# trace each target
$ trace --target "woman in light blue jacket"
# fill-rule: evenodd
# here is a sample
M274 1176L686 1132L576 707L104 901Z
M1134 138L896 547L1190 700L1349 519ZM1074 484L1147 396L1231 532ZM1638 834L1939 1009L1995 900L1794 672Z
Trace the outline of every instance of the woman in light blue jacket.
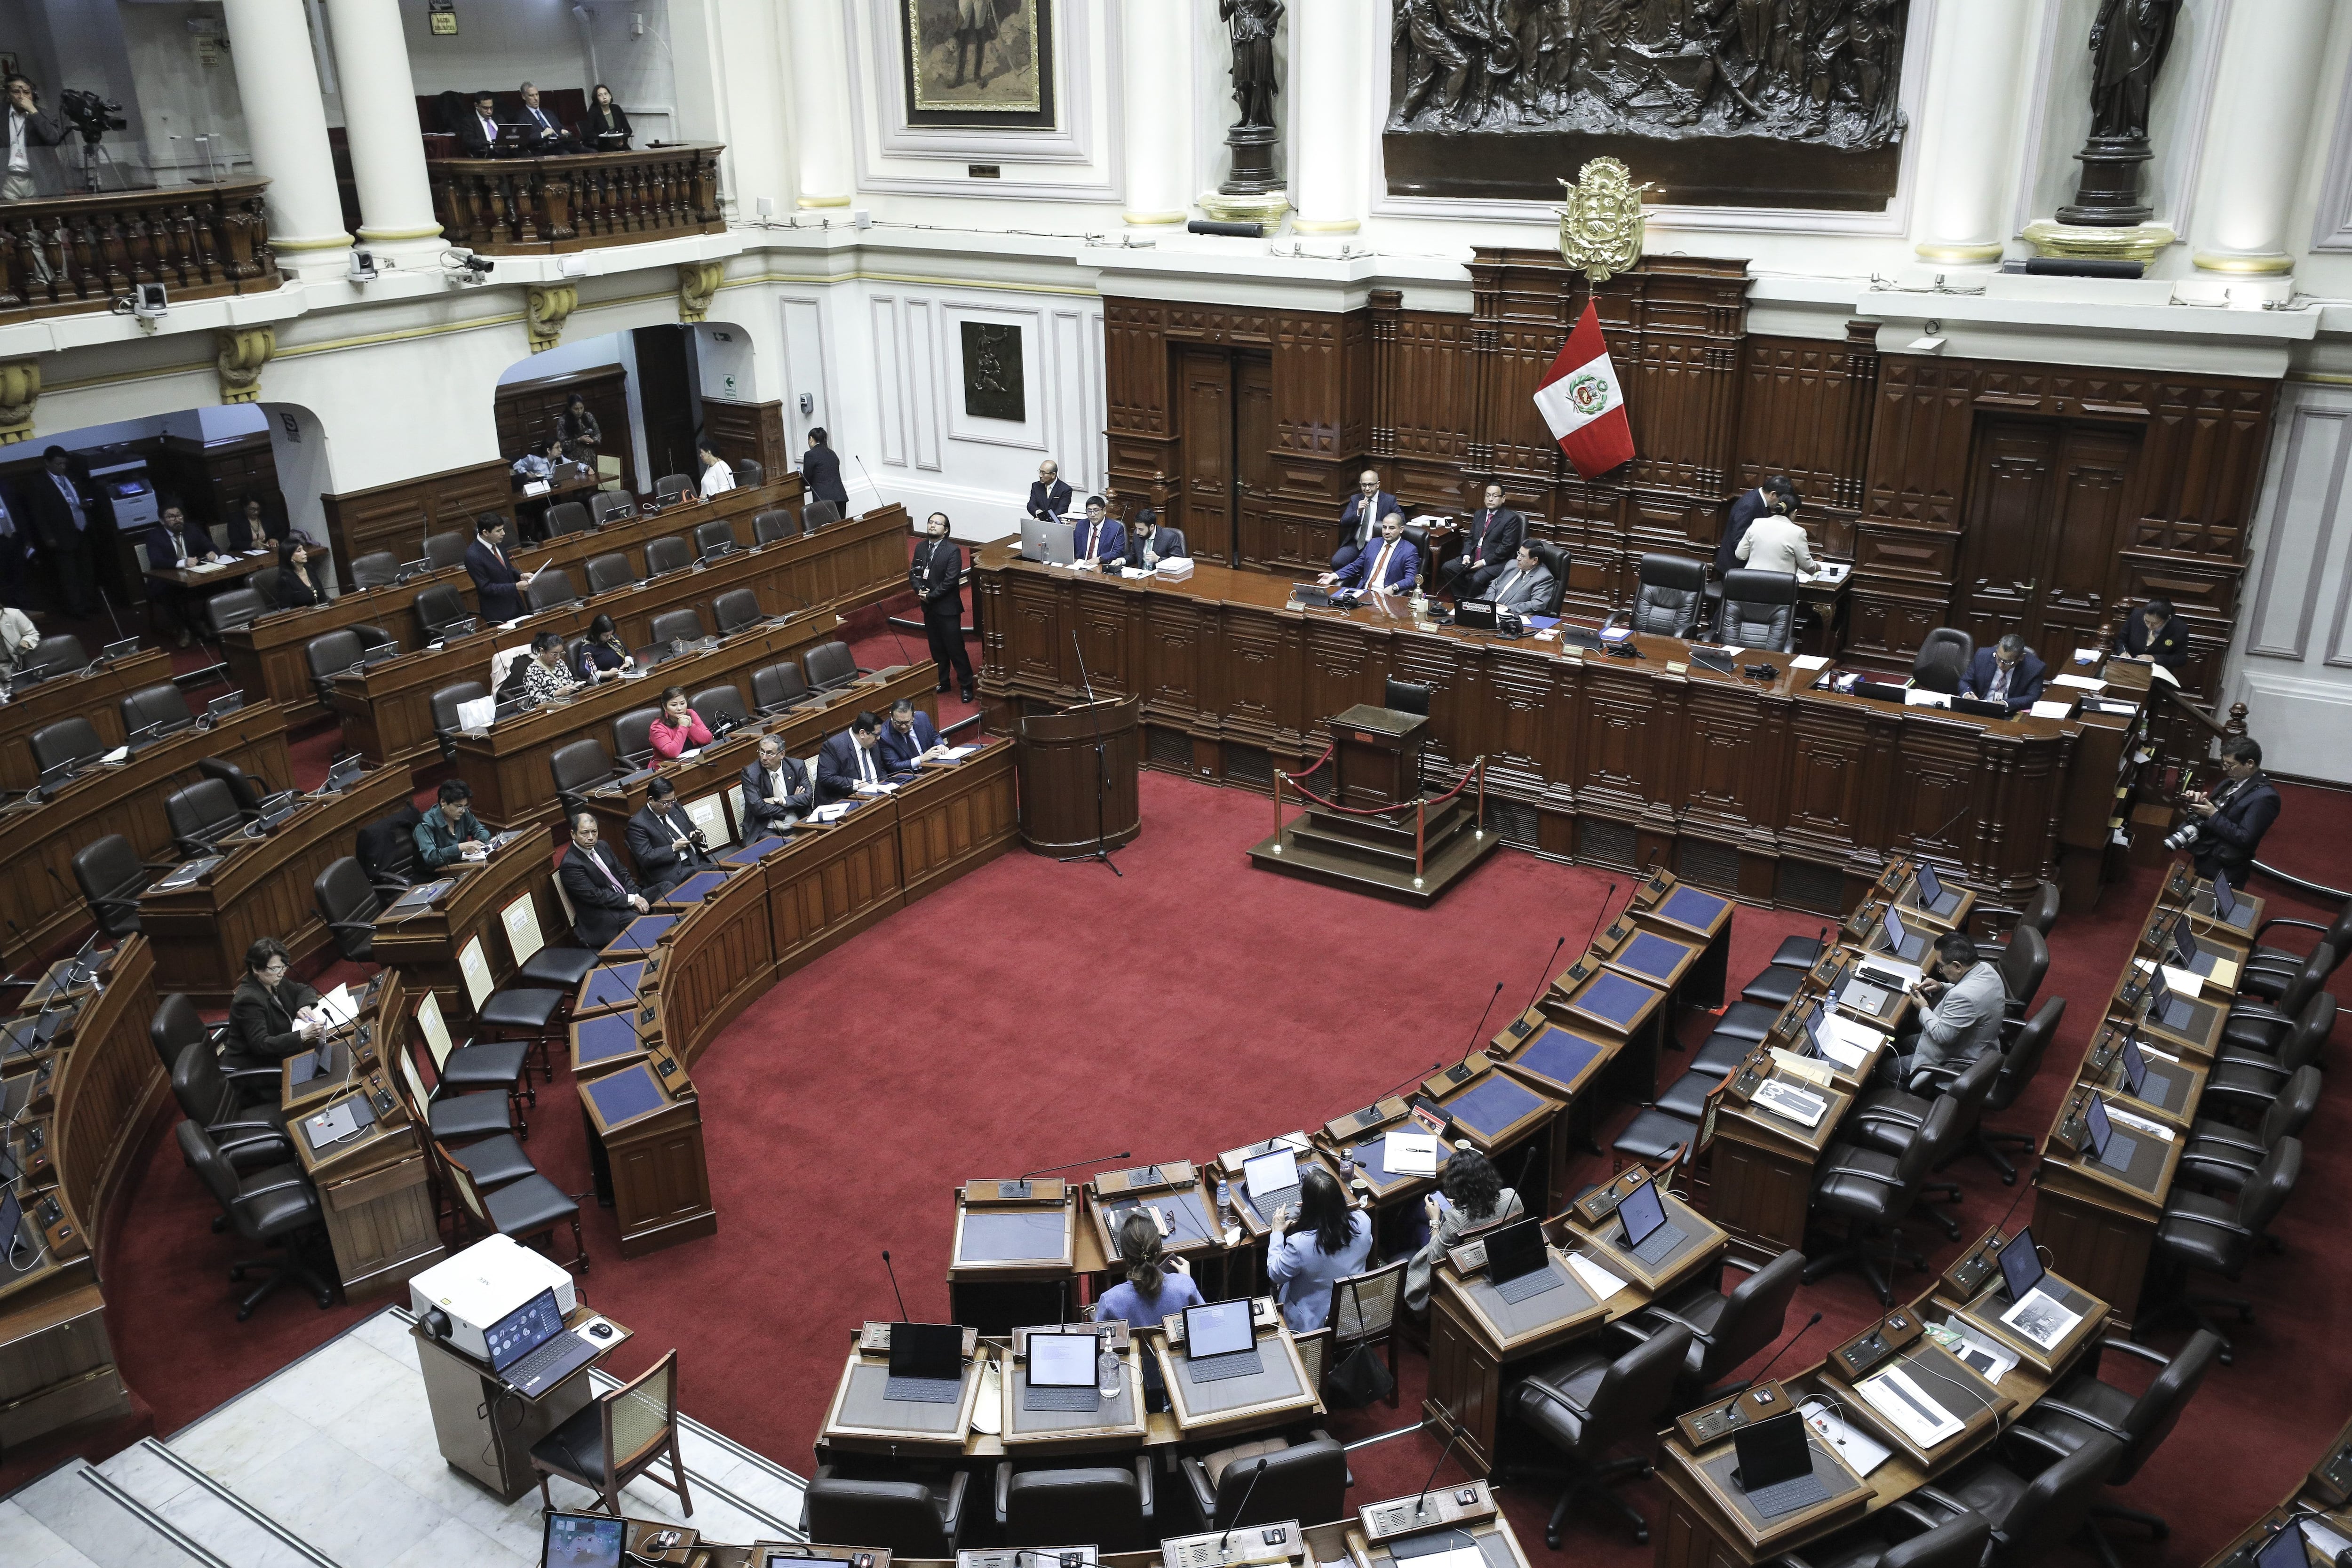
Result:
M1276 1214L1267 1267L1286 1321L1295 1332L1307 1332L1323 1327L1329 1313L1331 1288L1335 1281L1364 1271L1372 1247L1370 1216L1351 1207L1337 1180L1318 1166L1305 1173L1300 1182L1299 1212L1295 1220L1286 1205Z

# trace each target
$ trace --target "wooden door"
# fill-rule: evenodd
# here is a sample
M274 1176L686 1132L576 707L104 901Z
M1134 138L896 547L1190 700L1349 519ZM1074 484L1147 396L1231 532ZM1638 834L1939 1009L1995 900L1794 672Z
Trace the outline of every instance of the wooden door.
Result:
M2121 580L2118 554L2123 545L2127 477L2135 466L2141 434L2137 428L2071 427L2066 432L2057 467L2047 552L2040 580L2042 603L2028 639L2053 668L2064 665L2074 647L2090 645Z
M1299 555L1300 542L1295 536L1282 541L1268 540L1272 500L1278 482L1271 455L1275 437L1271 355L1240 351L1234 355L1234 504L1241 537L1272 543L1276 548L1254 558L1294 559Z
M636 362L650 473L643 477L648 491L660 478L681 473L700 477L695 459L693 424L684 329L676 325L635 329L632 335ZM613 425L604 422L607 448L617 445Z
M2138 431L2037 421L1989 422L1979 433L1966 531L1960 544L1954 618L1983 646L2010 631L2017 632L2053 664L2092 638L2113 591L2127 480L2139 440Z
M1182 465L1182 513L1178 521L1195 559L1230 563L1235 531L1233 506L1234 425L1232 362L1225 351L1187 348L1180 353L1178 371L1181 402Z

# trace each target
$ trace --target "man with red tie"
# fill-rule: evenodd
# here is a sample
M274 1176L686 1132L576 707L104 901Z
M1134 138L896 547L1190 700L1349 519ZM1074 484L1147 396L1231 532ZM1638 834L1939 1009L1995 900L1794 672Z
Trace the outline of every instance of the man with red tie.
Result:
M1387 595L1409 592L1416 579L1419 566L1418 553L1413 544L1403 538L1404 521L1401 512L1392 511L1381 520L1380 539L1337 573L1324 573L1318 581L1327 585L1336 585L1342 593L1355 595L1368 590Z
M1505 493L1500 484L1490 482L1484 489L1484 508L1473 515L1466 528L1461 555L1440 570L1439 588L1458 597L1478 597L1511 563L1526 530L1523 516L1504 507Z
M1090 496L1087 502L1084 521L1075 524L1072 543L1072 562L1078 566L1100 567L1123 559L1127 542L1123 524L1107 515L1107 503L1101 496Z

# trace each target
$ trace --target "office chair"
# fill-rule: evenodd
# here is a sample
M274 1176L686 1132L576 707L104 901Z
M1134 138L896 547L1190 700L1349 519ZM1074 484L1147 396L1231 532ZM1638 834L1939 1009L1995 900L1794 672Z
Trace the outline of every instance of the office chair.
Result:
M635 493L625 489L599 489L588 501L594 524L599 528L605 526L617 517L624 518L633 513L637 506Z
M2190 1272L2200 1269L2236 1281L2299 1180L2304 1160L2303 1144L2296 1137L2283 1137L2271 1146L2232 1200L2175 1188L2160 1214L2151 1258L2168 1289L2137 1316L2131 1335L2138 1340L2169 1317L2186 1317L2200 1329L2221 1334L2205 1310L2228 1308L2236 1310L2242 1322L2252 1321L2252 1303L2246 1299L2198 1295L2187 1289ZM2223 1335L2219 1358L2225 1366L2233 1363L2233 1344Z
M2124 1339L2104 1338L2099 1349L2151 1362L2160 1369L2138 1396L2100 1380L2094 1371L2077 1373L2038 1400L2003 1436L2003 1440L2057 1460L2098 1436L2120 1442L2123 1451L2104 1479L2109 1488L2126 1485L2175 1427L2183 1409L2197 1392L2221 1349L2220 1336L2200 1330L2171 1358ZM2158 1540L2169 1534L2166 1521L2157 1514L2110 1503L2093 1503L2087 1523L2090 1537L2106 1568L2121 1568L2097 1521L2101 1517L2126 1520L2147 1526Z
M945 1478L943 1493L919 1480L856 1480L839 1475L834 1466L819 1465L804 1489L803 1533L812 1541L856 1542L863 1546L887 1549L895 1558L952 1559L960 1550L965 1525L964 1508L969 1475L961 1469Z
M677 641L698 642L706 635L699 612L691 605L664 612L652 617L650 625L651 642L658 645Z
M44 774L65 764L78 769L98 760L109 749L89 719L77 715L34 729L29 739L37 773Z
M812 534L824 527L842 521L843 513L840 505L828 500L819 500L806 502L803 513L803 531L804 534Z
M194 724L194 716L175 683L168 681L145 687L122 698L118 704L119 714L127 738L152 726L151 737L171 733Z
M546 514L548 535L551 540L571 534L590 531L595 525L586 506L578 500L568 500L548 507Z
M1337 1519L1346 1515L1344 1495L1349 1481L1344 1447L1326 1432L1317 1428L1301 1442L1278 1437L1244 1443L1200 1456L1184 1456L1179 1462L1205 1529L1219 1530L1272 1523L1297 1518Z
M697 690L689 698L689 708L714 730L719 730L723 721L730 728L740 729L750 723L751 716L739 689L730 683L721 683Z
M597 555L584 563L589 595L594 596L632 585L637 579L625 553L616 551Z
M2006 992L2005 1015L2012 1026L2023 1017L2034 1000L2050 966L2050 952L2044 936L2030 925L2021 925L2002 948L1996 963Z
M2253 946L2242 966L2238 991L2267 1000L2277 1000L2310 957L2309 953L2262 942L2264 934L2278 927L2320 932L2314 944L2326 943L2337 954L2339 966L2343 955L2352 952L2352 900L2347 900L2330 923L2323 924L2283 916L2264 920L2253 934Z
M1081 1540L1106 1552L1138 1551L1156 1546L1161 1533L1155 1528L1152 1459L1139 1455L1128 1465L1034 1469L1015 1473L1012 1461L999 1461L994 1477L994 1515L1004 1545L1014 1548L1044 1547Z
M1957 1515L1930 1530L1918 1531L1916 1521L1882 1513L1855 1527L1797 1552L1783 1552L1776 1561L1780 1568L1979 1568L1990 1537L1990 1523L1972 1511ZM1888 1526L1899 1521L1908 1532L1900 1540L1891 1540Z
M457 1093L437 1081L428 1089L417 1066L413 1047L387 1044L387 1053L397 1058L398 1076L406 1092L407 1101L436 1145L463 1146L471 1160L477 1148L486 1148L502 1136L513 1141L522 1130L514 1122L511 1100L505 1095ZM477 1184L487 1192L493 1184L489 1168L476 1175ZM504 1167L509 1161L494 1152L485 1156L485 1165ZM455 1214L457 1203L453 1192L447 1207Z
M1544 603L1535 607L1533 613L1556 617L1560 614L1568 584L1568 574L1573 561L1570 553L1559 545L1539 541L1533 543L1534 552L1539 563L1551 574L1553 585Z
M650 726L662 714L660 707L644 707L623 713L613 721L612 732L614 751L624 763L632 766L641 765L653 755L650 741Z
M2016 1103L2026 1091L2065 1012L2066 998L2055 996L2019 1029L2000 1053L2000 1065L1981 1110L1999 1112ZM1979 1154L2000 1173L2004 1185L2014 1185L2018 1167L2001 1151L2013 1145L2031 1157L2038 1143L2033 1134L1988 1130L1979 1119L1977 1125L1963 1139L1959 1152ZM1938 1075L1948 1069L1922 1069Z
M202 1129L232 1168L239 1173L293 1161L296 1153L287 1135L284 1112L273 1105L248 1103L219 1068L210 1040L200 1038L184 1047L170 1073L171 1089L184 1116Z
M208 1056L215 1055L226 1034L226 1026L207 1026L190 1000L181 993L167 993L162 996L149 1024L150 1041L168 1072L174 1070L183 1054L192 1047L201 1047ZM241 1102L275 1112L279 1101L280 1068L278 1062L250 1060L232 1055L215 1058L215 1069L236 1090Z
M1891 1279L1901 1263L1925 1268L1925 1256L1905 1246L1900 1227L1920 1197L1928 1172L1949 1149L1962 1108L1951 1096L1938 1097L1900 1155L1892 1155L1842 1139L1832 1143L1824 1152L1813 1184L1811 1206L1816 1215L1843 1219L1847 1226L1845 1245L1809 1259L1802 1276L1808 1285L1843 1267L1861 1267L1884 1306L1893 1304ZM1871 1246L1874 1241L1883 1243L1885 1264Z
M462 564L468 543L468 530L451 530L426 535L422 542L423 553L429 569L436 572Z
M1654 1166L1678 1156L1699 1133L1697 1119L1676 1115L1654 1104L1641 1109L1612 1142L1612 1152L1623 1160L1636 1160ZM1709 1085L1721 1079L1718 1073Z
M1513 1466L1507 1472L1507 1479L1557 1479L1565 1483L1545 1530L1546 1542L1558 1551L1567 1520L1577 1501L1588 1495L1610 1502L1633 1524L1636 1543L1648 1543L1649 1523L1636 1508L1610 1488L1615 1479L1651 1473L1651 1462L1640 1455L1611 1461L1603 1456L1621 1441L1646 1446L1651 1434L1675 1406L1676 1382L1691 1352L1691 1330L1668 1323L1613 1360L1603 1351L1581 1348L1547 1358L1505 1390L1502 1408L1542 1437L1568 1461L1566 1470L1550 1475Z
M495 1233L520 1242L546 1236L551 1258L555 1226L569 1223L575 1247L575 1258L562 1265L575 1273L589 1272L591 1262L584 1249L577 1203L543 1174L533 1173L490 1191L475 1179L467 1164L436 1139L436 1155L459 1202L459 1214L485 1235Z
M554 1509L548 1479L556 1475L596 1491L604 1511L616 1518L622 1517L621 1489L641 1475L677 1493L683 1514L691 1518L692 1506L677 1441L677 1352L674 1347L656 1363L630 1383L600 1394L530 1447L529 1459L538 1478L544 1512ZM672 1477L667 1481L646 1468L666 1455Z
M124 937L141 932L138 898L163 865L143 862L125 836L110 833L76 850L70 859L75 880L98 927L108 937Z
M256 773L249 773L237 763L218 756L207 756L199 759L196 765L201 777L220 782L227 788L240 813L248 819L257 819L263 815L268 797L275 794L269 788L268 780Z
M742 587L721 595L712 604L714 620L719 636L725 637L760 624L765 618L755 590Z
M615 776L612 759L602 742L592 736L565 743L554 751L550 759L553 783L565 813L572 814L586 809L586 791Z
M455 761L455 738L459 728L458 708L465 703L481 700L491 694L483 681L467 680L438 688L433 692L430 702L434 731L445 760Z
M724 519L709 521L698 525L694 531L695 549L698 557L707 563L734 551L738 547L731 522Z
M2222 1025L2220 1045L2252 1051L2276 1052L2296 1020L2324 991L2323 986L2337 963L2337 953L2325 942L2317 944L2273 1001L2241 1000L2231 1005Z
M1927 1529L1972 1514L1990 1526L1990 1542L1980 1561L1982 1568L2015 1568L2042 1560L2084 1529L2098 1491L2124 1446L2117 1438L2095 1432L2075 1450L2029 1477L2020 1475L1991 1456L1974 1462L1940 1485L1918 1487L1891 1508Z
M1956 696L1975 654L1973 637L1967 632L1954 627L1938 627L1927 632L1916 657L1912 678L1913 683L1921 689Z
M172 791L164 800L167 823L173 834L176 851L188 859L220 852L221 840L243 827L245 820L226 784L216 779L204 779L195 784Z
M1433 570L1430 530L1426 527L1407 522L1402 529L1401 537L1413 545L1416 555L1415 584L1427 583Z
M355 962L373 962L373 921L384 906L355 857L338 858L313 879L313 902L342 958Z
M1933 1098L1902 1089L1877 1088L1865 1090L1841 1131L1861 1145L1899 1157L1925 1122L1929 1110L1937 1100L1949 1098L1958 1104L1958 1121L1945 1163L1969 1150L1993 1084L2005 1064L2005 1057L1998 1049L1989 1049L1962 1068L1915 1068L1912 1079L1936 1089ZM1958 1239L1957 1223L1930 1209L1928 1216L1940 1222L1951 1239ZM1931 1184L1925 1191L1941 1187L1956 1194L1959 1189L1951 1184Z
M735 459L732 464L738 488L757 488L764 483L764 468L760 462L750 458Z
M670 536L649 542L645 548L646 576L650 578L685 569L692 563L692 551L683 537Z
M854 656L846 643L834 639L813 647L802 658L809 688L817 692L826 692L851 685L860 675L870 673L856 666Z
M1383 706L1391 710L1428 717L1433 688L1430 685L1400 680L1389 676L1384 682Z
M1785 1008L1803 986L1811 967L1782 963L1775 960L1756 973L1740 990L1739 1000L1759 1005L1769 1006L1778 1011ZM1791 938L1783 943L1804 942L1811 939Z
M526 608L532 614L575 604L581 596L568 572L559 568L548 567L541 570L530 579L526 596Z
M1999 938L1979 938L1976 943L1980 958L1999 963L2017 929L2030 928L2046 939L2059 912L2062 895L2056 885L2046 880L2040 880L2021 909L2009 934ZM1978 913L1996 912L1980 901L1975 908Z
M274 598L265 598L261 578L278 570L272 567L254 574L251 586L226 591L211 595L205 602L205 619L212 637L216 640L230 631L247 626L271 607ZM275 580L273 576L268 586L274 589Z
M680 473L664 476L657 479L655 490L656 499L664 506L675 501L694 487L689 475Z
M1735 570L1724 576L1721 606L1717 621L1717 637L1722 643L1753 650L1787 653L1793 647L1797 586L1792 574Z
M305 658L316 696L322 704L331 706L334 678L360 664L366 649L389 644L394 640L378 626L354 626L311 637L305 643Z
M2228 1114L2265 1114L2283 1092L2288 1081L2304 1067L2317 1065L2336 1021L2337 1005L2332 994L2323 992L2314 996L2273 1053L2226 1044L2209 1069L2201 1106Z
M354 592L362 592L391 584L398 575L401 563L394 552L371 552L355 557L349 563Z
M1689 1331L1690 1346L1677 1378L1677 1407L1689 1407L1729 1397L1747 1384L1718 1382L1779 1339L1806 1261L1801 1252L1789 1248L1747 1276L1728 1294L1705 1280L1687 1286L1615 1325L1642 1341L1676 1325Z
M2248 1130L2217 1119L2199 1118L2193 1123L2177 1168L2177 1178L2221 1196L2240 1192L2281 1138L2298 1137L2315 1110L2323 1082L2319 1068L2307 1062L2289 1074L2254 1127ZM2284 1249L2273 1237L2273 1251Z
M459 590L450 584L441 584L429 586L419 592L411 603L423 641L429 643L442 640L457 624L478 619L467 605Z
M322 1213L317 1192L291 1162L239 1173L197 1122L183 1119L173 1130L185 1163L194 1168L239 1237L246 1241L270 1245L280 1250L276 1258L243 1260L230 1267L230 1279L241 1281L248 1269L268 1268L270 1274L241 1299L236 1316L238 1322L248 1321L259 1301L282 1283L294 1281L313 1296L321 1310L332 1306L333 1290L303 1259L302 1251L322 1227Z
M778 508L759 512L753 519L755 548L800 535L801 526L788 509Z
M70 634L52 634L42 637L23 662L26 668L39 670L47 677L73 673L86 667L89 661L84 646L79 637Z
M413 831L423 817L413 803L405 803L399 810L364 825L355 835L354 854L376 891L389 902L415 883L419 868Z
M751 677L753 699L759 712L765 717L813 700L803 671L796 661L786 660L762 667L753 671Z
M1644 553L1638 567L1638 588L1631 614L1631 626L1637 634L1687 637L1697 625L1705 602L1706 566L1699 561L1662 553Z

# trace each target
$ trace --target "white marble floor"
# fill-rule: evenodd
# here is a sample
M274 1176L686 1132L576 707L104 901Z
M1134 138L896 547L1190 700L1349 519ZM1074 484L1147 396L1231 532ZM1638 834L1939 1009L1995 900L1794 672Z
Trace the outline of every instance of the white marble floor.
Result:
M509 1568L540 1562L541 1526L538 1491L504 1505L440 1458L405 1312L389 1308L170 1438L134 1447L96 1467L65 1466L0 1503L0 1563L9 1568L142 1568L194 1563L219 1568ZM685 1418L680 1439L698 1530L719 1542L800 1539L802 1479L782 1467ZM625 1509L632 1516L682 1521L674 1492L642 1479L625 1491ZM559 1481L552 1484L558 1506L584 1506L593 1494Z

